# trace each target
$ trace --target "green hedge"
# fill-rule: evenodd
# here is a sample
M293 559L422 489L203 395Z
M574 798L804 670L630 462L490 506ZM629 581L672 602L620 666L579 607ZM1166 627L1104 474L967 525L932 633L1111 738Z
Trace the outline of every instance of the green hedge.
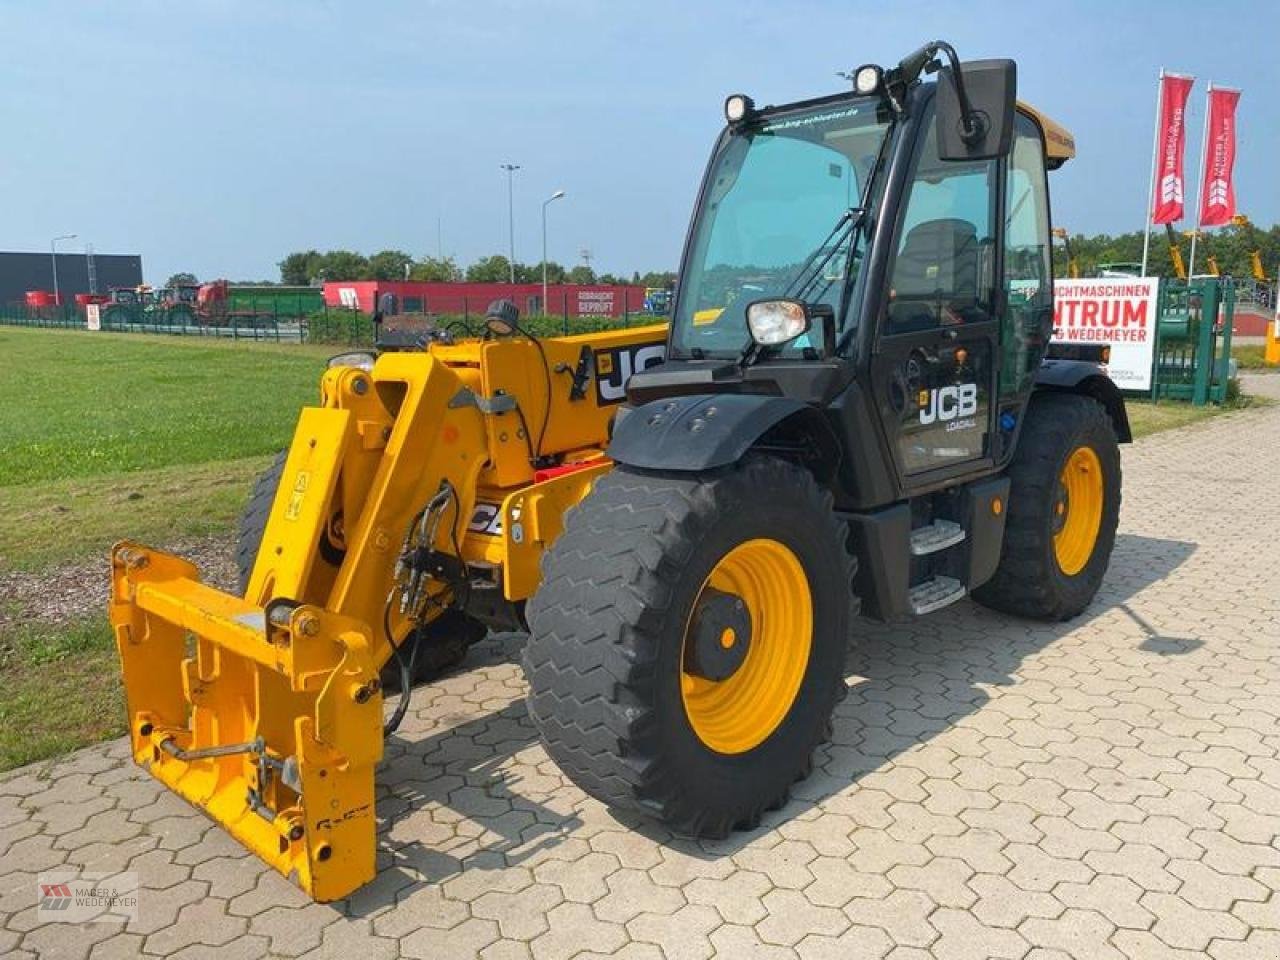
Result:
M373 325L371 315L355 311L334 309L311 313L306 319L305 340L310 343L370 346L373 342Z
M372 345L374 337L372 315L356 311L331 309L311 314L307 320L306 341L314 343L359 346ZM631 317L629 321L622 318L588 317L534 316L521 318L521 327L538 338L580 334L660 322L665 318L647 317ZM452 330L457 336L480 335L484 332L483 318L476 315L466 317L460 315L437 315L432 318L437 326Z

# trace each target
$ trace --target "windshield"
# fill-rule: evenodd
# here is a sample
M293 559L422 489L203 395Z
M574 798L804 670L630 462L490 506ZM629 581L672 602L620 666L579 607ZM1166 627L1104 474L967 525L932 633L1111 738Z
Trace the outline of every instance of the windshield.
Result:
M852 100L766 117L727 137L714 159L682 276L672 334L672 353L691 356L739 356L749 339L744 308L752 301L772 297L788 297L829 304L839 314L841 295L859 266L860 221L854 211L862 204L863 183L872 174L889 126L886 108L873 100ZM783 356L803 356L805 349L820 347L820 331L814 330L776 351Z

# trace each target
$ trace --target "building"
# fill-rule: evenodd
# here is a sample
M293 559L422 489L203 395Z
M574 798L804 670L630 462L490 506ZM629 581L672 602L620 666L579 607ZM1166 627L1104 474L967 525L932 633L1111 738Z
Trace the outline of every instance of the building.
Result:
M49 252L0 252L0 305L23 303L27 291L53 291L53 258ZM93 259L96 276L96 293L105 293L116 287L134 288L143 282L141 255L94 254ZM57 284L64 303L71 302L74 294L90 292L88 256L83 253L57 253Z
M412 313L459 315L480 315L494 299L511 299L524 315L583 316L621 317L643 312L646 288L636 285L605 285L553 284L548 287L548 303L543 310L541 284L467 283L368 280L364 281L334 281L323 284L326 305L372 312L381 307L387 314Z

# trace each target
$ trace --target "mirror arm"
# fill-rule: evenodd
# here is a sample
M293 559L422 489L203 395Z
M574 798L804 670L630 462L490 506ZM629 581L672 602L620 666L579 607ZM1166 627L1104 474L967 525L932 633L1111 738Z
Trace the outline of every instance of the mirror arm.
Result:
M809 315L811 319L819 319L822 325L823 339L823 345L822 356L824 360L831 360L836 354L836 339L835 310L828 304L815 304L809 307Z
M967 143L971 144L981 139L986 133L985 126L981 118L973 110L964 85L963 76L959 59L953 47L944 41L936 41L931 45L946 54L951 66L951 78L954 85L961 110L963 129L960 137ZM930 73L937 69L936 61L932 61L925 67Z
M921 73L934 73L940 68L935 56L940 52L944 53L950 62L952 82L955 88L961 111L963 129L960 136L967 143L974 143L985 135L985 125L973 109L965 88L959 58L953 47L945 41L937 40L927 43L906 57L886 76L885 91L896 114L903 114L906 88L918 79Z

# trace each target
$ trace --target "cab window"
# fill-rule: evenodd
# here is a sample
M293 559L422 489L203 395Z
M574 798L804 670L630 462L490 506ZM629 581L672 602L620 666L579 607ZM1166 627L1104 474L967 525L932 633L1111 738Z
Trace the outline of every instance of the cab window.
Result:
M1002 318L1001 343L1004 355L1000 375L1000 392L1005 395L1018 394L1029 387L1051 327L1052 305L1052 277L1047 180L1043 143L1038 127L1029 117L1020 113L1016 117L1015 134L1006 183L1004 277L1007 306Z
M892 268L886 333L894 335L992 319L992 252L994 232L994 186L998 169L995 161L949 162L939 159L934 123L930 120L917 148L915 171L897 236L896 257Z

